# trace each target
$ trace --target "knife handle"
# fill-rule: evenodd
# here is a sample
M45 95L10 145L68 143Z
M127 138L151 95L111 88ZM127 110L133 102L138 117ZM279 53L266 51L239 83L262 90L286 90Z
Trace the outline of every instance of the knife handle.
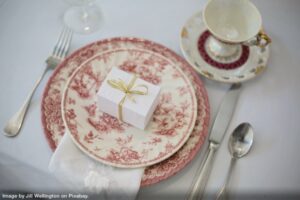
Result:
M191 192L189 194L188 198L185 199L188 200L198 200L202 198L209 176L210 175L215 153L219 145L212 142L210 142L209 147L208 154L206 158L202 167L197 171L196 175L196 177L198 173L199 175L194 184L193 185Z

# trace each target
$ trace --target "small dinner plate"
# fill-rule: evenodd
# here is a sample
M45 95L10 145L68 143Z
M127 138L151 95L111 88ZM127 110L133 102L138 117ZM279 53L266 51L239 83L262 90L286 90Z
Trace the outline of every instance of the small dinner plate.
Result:
M146 167L162 161L174 154L186 141L189 137L194 127L197 114L197 102L193 86L188 78L177 65L159 53L143 49L130 48L126 43L119 43L120 48L101 52L87 60L75 71L67 84L63 97L62 106L63 118L67 129L76 145L84 152L91 157L101 162L112 166L126 168ZM161 87L158 105L155 110L152 119L144 130L139 129L121 121L114 117L99 110L97 100L97 92L102 82L111 69L116 66L125 71L135 75L144 80Z

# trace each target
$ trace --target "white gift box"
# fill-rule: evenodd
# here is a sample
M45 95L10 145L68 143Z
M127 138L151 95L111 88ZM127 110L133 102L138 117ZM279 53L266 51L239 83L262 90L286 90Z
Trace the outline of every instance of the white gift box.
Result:
M135 76L134 74L130 74L117 68L118 67L113 67L102 84L97 94L98 102L99 109L102 111L120 119L123 121L144 130L150 120L155 109L158 103L160 88L159 86L154 85L139 78L135 80L131 91L148 92L145 94L130 94L129 93L127 97L126 94L122 89L116 88L111 85L111 81L120 83L120 81L127 86L128 86ZM121 106L120 103L124 97L125 98L124 102ZM121 117L119 116L121 111Z

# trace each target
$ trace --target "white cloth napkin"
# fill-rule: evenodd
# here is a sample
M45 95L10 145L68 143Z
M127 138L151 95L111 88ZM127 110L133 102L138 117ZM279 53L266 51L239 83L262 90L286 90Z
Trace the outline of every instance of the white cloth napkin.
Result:
M96 161L90 158L79 149L76 146L73 142L68 133L66 133L63 137L52 157L49 164L49 169L61 182L70 187L71 190L78 192L84 192L96 194L100 199L113 200L117 199L120 200L134 200L139 189L141 180L145 168L127 169L117 168L106 165Z

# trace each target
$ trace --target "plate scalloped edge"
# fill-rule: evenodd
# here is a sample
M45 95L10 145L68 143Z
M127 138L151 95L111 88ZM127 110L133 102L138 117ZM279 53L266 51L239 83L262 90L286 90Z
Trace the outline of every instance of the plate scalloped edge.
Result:
M177 166L177 168L169 170L168 173L163 174L159 177L152 177L147 179L143 179L141 185L144 186L153 184L159 182L176 174L191 161L199 150L203 143L206 137L208 132L208 128L210 117L208 98L207 93L202 82L201 82L199 77L195 71L188 65L184 59L171 50L159 44L146 40L147 41L161 48L166 51L177 59L183 62L186 67L185 70L189 71L190 75L192 75L195 81L198 81L199 87L202 91L200 92L203 94L202 99L203 103L206 104L205 111L206 114L203 120L203 125L201 130L201 137L199 137L199 141L197 143L190 152L188 157ZM45 110L43 104L45 103L44 101L48 94L51 85L55 77L68 62L70 60L77 54L81 51L83 51L96 44L100 42L106 42L114 40L131 40L136 38L116 37L118 38L112 38L94 42L81 48L77 50L63 61L55 70L49 79L43 94L43 99L41 108L42 116L42 120L44 132L48 142L52 150L54 151L56 147L56 142L59 141L54 141L52 137L52 133L48 130L47 125L46 119L44 117L44 112ZM143 39L136 39L139 41L146 41ZM155 168L156 165L154 165L152 168ZM161 166L161 164L156 164ZM171 158L168 159L167 161Z

